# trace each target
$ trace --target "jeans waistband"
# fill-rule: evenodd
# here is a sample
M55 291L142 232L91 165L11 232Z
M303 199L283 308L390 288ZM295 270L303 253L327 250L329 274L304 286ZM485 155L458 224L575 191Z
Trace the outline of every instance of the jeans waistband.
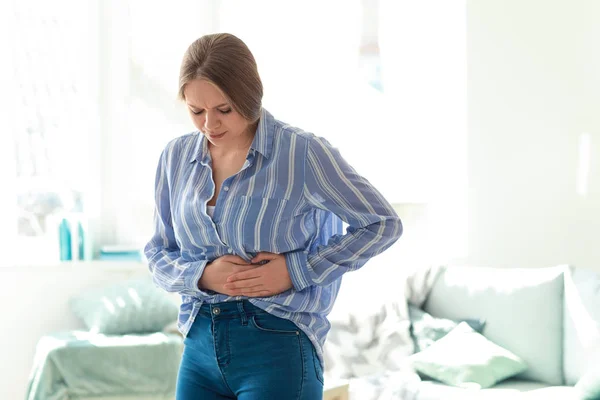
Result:
M233 319L237 318L244 319L255 315L268 314L267 312L252 304L247 300L239 300L235 301L223 302L213 304L203 303L199 310L198 315L215 319Z

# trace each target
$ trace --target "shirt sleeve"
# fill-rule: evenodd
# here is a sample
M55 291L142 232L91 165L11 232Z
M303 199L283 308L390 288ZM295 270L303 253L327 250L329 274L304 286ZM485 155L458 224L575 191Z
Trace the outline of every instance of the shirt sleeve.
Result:
M181 251L176 241L173 226L173 220L171 212L171 200L168 175L169 160L167 147L161 155L156 175L155 188L155 206L154 219L155 227L153 237L145 246L144 251L154 283L159 287L169 292L178 292L182 294L198 297L209 296L209 294L198 288L198 282L207 264L207 260L195 261L186 261L181 256Z
M338 150L331 146L328 141L322 138L314 137L309 140L305 168L304 196L312 206L334 213L349 225L345 234L332 236L326 245L318 246L317 250L311 253L305 250L298 250L284 254L294 288L299 291L313 285L325 286L341 277L346 272L359 269L370 259L390 247L402 235L402 225L398 215L377 189L361 176L343 159Z

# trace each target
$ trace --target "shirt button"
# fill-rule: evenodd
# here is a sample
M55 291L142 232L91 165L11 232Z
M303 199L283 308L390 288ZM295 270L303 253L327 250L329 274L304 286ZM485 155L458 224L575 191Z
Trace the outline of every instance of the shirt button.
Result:
M220 310L221 312L220 308L216 307L213 310L213 314L217 315L220 314Z
M232 248L228 248L227 250L230 254L231 252L232 254L233 250Z
M225 186L224 189L224 191L229 191L229 187L227 186Z

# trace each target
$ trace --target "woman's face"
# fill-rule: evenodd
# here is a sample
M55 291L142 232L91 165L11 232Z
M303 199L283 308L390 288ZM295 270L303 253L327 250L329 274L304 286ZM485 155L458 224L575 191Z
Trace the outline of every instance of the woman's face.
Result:
M196 128L201 131L214 146L226 146L239 143L245 140L250 136L250 123L232 107L218 87L209 81L201 79L196 79L187 83L184 88L184 94L189 113Z

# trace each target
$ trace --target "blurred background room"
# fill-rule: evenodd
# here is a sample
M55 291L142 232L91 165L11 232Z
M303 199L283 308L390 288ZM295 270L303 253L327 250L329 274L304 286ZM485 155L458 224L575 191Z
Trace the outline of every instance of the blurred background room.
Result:
M139 399L171 399L180 340L172 326L177 316L177 297L154 292L141 249L152 236L155 174L159 156L167 141L195 130L181 101L177 100L179 65L187 45L204 34L227 31L241 38L255 55L265 92L263 105L278 119L328 139L360 174L372 182L394 206L404 223L404 236L391 248L348 278L340 294L340 308L355 289L370 293L400 293L409 274L435 264L537 269L564 264L580 266L600 274L600 95L600 3L595 0L176 0L165 2L134 0L7 0L0 3L1 87L3 133L0 138L1 211L4 215L0 238L5 248L0 264L2 329L0 333L0 399L57 399L112 398L97 384L85 384L90 362L101 366L104 354L89 350L126 348L120 355L127 377L120 381L109 376L106 367L118 375L118 366L106 363L104 381L133 391L153 380L156 386L140 391ZM136 377L130 370L141 362L152 365L168 359L158 370L145 370ZM70 361L56 359L57 348L82 348ZM90 358L74 372L66 367L82 357ZM137 353L137 344L155 353ZM600 350L600 333L592 339ZM600 332L599 318L590 327ZM139 357L136 365L124 357Z

